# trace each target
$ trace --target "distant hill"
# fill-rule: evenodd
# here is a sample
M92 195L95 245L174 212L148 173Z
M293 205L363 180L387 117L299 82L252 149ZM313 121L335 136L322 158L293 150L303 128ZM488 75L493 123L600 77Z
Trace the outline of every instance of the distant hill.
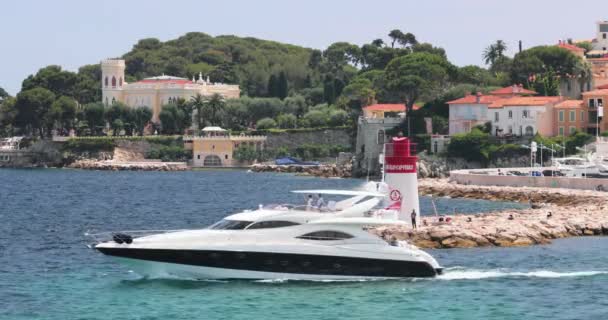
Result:
M312 71L308 65L309 58L313 50L298 46L248 37L244 38L233 36L221 36L213 37L204 33L192 32L173 40L162 42L154 38L141 39L132 50L122 56L126 61L127 80L131 81L162 74L178 76L190 78L201 73L205 76L209 76L213 82L240 83L243 94L254 96L263 96L267 94L268 83L271 75L277 75L281 72L285 73L290 87L296 90L310 86L310 79Z

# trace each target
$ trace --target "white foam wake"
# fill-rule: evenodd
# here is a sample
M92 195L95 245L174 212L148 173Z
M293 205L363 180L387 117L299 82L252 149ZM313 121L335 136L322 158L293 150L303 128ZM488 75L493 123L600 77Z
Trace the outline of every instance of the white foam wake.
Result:
M502 269L488 270L482 270L453 268L451 269L446 269L443 274L437 277L437 279L446 280L469 280L508 277L519 278L553 278L576 277L584 277L608 274L608 271L585 271L563 272L558 272L546 270L540 270L525 272L510 271Z

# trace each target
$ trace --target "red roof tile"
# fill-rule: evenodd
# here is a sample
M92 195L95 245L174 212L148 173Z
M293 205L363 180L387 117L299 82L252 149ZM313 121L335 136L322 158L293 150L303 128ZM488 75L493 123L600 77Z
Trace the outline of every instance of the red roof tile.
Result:
M555 108L563 109L580 108L584 107L584 103L583 100L566 100L562 102L555 105Z
M402 112L406 111L406 109L405 104L374 104L376 105L371 105L363 108L364 110L369 111L376 111L395 112ZM421 108L422 107L414 103L413 110L417 110Z
M559 101L564 98L557 96L524 97L516 96L517 97L505 98L496 101L488 106L490 108L501 108L505 106L540 106L545 105L549 103L554 103Z
M447 102L447 104L451 105L456 104L490 104L495 101L502 98L498 96L488 95L477 95L479 96L472 95L467 95L465 97ZM478 98L479 97L479 101L477 100Z
M495 95L534 95L538 93L536 92L531 90L525 89L520 85L512 85L514 86L510 86L495 90L490 92L490 94Z
M579 47L575 45L570 44L562 42L560 42L557 46L568 50L571 51L582 52L586 51L584 49Z
M596 95L608 95L608 89L596 89L591 91L583 92L583 96Z

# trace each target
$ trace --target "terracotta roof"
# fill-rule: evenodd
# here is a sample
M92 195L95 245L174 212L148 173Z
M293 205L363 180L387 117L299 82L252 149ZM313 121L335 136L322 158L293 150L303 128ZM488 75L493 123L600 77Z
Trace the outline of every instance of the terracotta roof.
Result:
M571 51L582 52L586 51L584 49L579 47L575 45L567 44L569 43L560 42L557 46Z
M583 96L592 95L608 95L608 89L596 89L598 90L586 91L588 92L583 92Z
M369 111L375 111L396 112L405 112L406 110L405 104L374 104L376 105L371 105L363 108L364 110ZM421 107L420 105L414 104L413 109L416 110L420 109Z
M502 97L490 95L467 95L465 97L447 102L447 104L451 105L456 104L490 104L495 101L501 99L502 99ZM479 96L479 102L476 101Z
M562 102L555 105L555 108L565 109L576 108L580 108L584 107L584 103L583 100L566 100Z
M490 94L495 95L534 95L538 93L532 90L524 89L522 85L512 85L514 86L510 86L495 90L490 92Z
M515 96L517 97L505 98L496 101L488 106L490 108L501 108L505 106L540 106L545 105L549 103L554 103L559 101L564 98L557 96L556 97L550 96L527 97L523 97Z

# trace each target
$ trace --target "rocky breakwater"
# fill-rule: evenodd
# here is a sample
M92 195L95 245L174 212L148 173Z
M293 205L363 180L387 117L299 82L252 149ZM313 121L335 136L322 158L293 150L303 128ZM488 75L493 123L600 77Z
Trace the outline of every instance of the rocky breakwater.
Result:
M166 162L154 161L132 162L105 161L85 160L78 160L67 166L68 168L92 170L124 171L184 171L189 169L186 163L180 162Z
M253 164L250 168L251 171L256 172L270 172L291 173L295 173L299 175L307 175L321 177L331 177L350 178L352 174L352 165L350 162L342 165L332 164L327 164L303 166L301 165L278 165L265 163Z
M397 227L378 227L373 231L387 240L404 240L423 248L460 248L490 246L510 247L549 243L553 239L576 236L608 235L608 193L577 190L555 189L471 186L454 185L444 180L427 181L420 181L420 193L441 196L459 197L494 200L523 201L532 201L532 209L512 210L472 215L455 215L449 223L439 223L437 217L422 217L426 224L416 229Z

